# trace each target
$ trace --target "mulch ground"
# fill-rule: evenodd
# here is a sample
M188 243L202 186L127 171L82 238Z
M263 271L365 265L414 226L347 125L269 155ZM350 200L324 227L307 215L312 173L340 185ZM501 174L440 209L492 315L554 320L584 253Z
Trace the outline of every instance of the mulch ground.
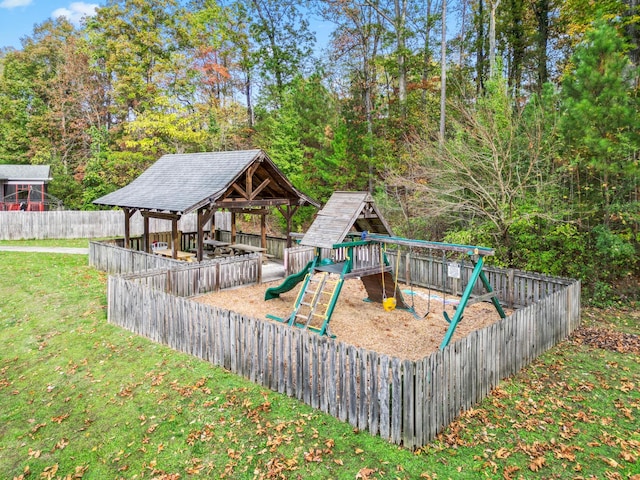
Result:
M433 291L399 284L406 303L414 306L417 316L404 310L386 311L380 303L364 302L367 294L361 281L356 278L345 282L330 322L330 331L338 340L354 346L409 360L419 360L438 349L449 326L443 316L443 308L452 319L455 312L454 305L459 298ZM257 318L268 320L266 315L270 314L282 318L288 318L292 311L298 294L299 286L275 299L264 301L265 289L278 283L270 283L207 294L196 298L195 300ZM481 302L466 308L463 317L452 339L452 343L474 331L485 327L501 319L491 303ZM508 316L512 312L505 308L505 312Z

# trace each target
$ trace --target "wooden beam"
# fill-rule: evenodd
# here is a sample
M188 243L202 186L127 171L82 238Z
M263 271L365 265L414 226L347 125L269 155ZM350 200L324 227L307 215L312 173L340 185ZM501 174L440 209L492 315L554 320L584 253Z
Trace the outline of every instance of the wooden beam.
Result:
M177 252L179 249L179 237L177 224L178 220L179 219L175 218L172 221L172 257L173 259L177 259Z
M234 212L239 214L258 215L268 214L271 212L267 209L261 208L262 209L240 208L231 208L233 209L228 209L232 212Z
M214 205L218 208L234 209L252 207L269 206L288 205L297 204L297 199L281 198L253 200L227 198L221 201L217 201Z
M231 214L231 244L236 243L236 213L232 211Z
M203 208L197 210L197 236L196 257L198 261L202 261L203 257L204 226L208 220L209 215L207 210Z
M146 253L150 253L151 249L149 238L150 238L149 225L149 217L147 216L143 216L143 234L144 250Z
M262 214L261 217L261 248L267 249L266 221L266 214Z
M271 180L267 178L250 194L250 200L254 200L259 193L270 184Z
M255 163L249 167L246 172L245 182L246 184L246 194L247 192L246 198L250 199L254 197L253 192L253 177L255 173L260 166L260 163Z
M249 200L249 194L238 185L235 182L232 186L232 188L242 195L242 196L244 199Z
M292 236L291 232L292 226L292 218L299 208L299 205L289 205L284 208L281 206L277 206L278 211L282 214L286 221L287 227L287 240L286 244L287 248L291 248L292 244Z
M127 208L123 208L125 218L124 231L124 248L130 249L130 219L132 215L133 210Z
M143 217L162 219L167 220L171 220L171 221L180 219L181 215L177 213L171 213L159 212L147 211L149 210L144 211L140 210Z

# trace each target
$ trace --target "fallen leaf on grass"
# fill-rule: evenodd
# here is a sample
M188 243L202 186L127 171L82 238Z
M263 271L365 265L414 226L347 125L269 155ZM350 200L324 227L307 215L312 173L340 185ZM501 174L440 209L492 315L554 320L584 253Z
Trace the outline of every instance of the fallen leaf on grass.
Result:
M68 413L58 416L54 417L51 418L52 423L53 422L60 424L66 419L70 416L69 415Z
M58 464L54 464L54 465L46 467L41 475L41 478L48 480L55 478L58 470L59 466Z
M614 468L616 468L620 467L620 464L615 460L611 458L606 457L602 457L602 460L610 466Z
M58 450L62 450L68 446L69 444L69 440L65 438L63 438L57 442L53 449L53 451Z
M511 454L506 448L502 447L501 448L497 450L495 456L500 459L504 459L508 458Z
M375 473L376 470L369 468L364 468L360 469L355 478L358 479L364 480L368 480L372 477L369 476L374 473Z
M513 474L521 469L517 466L506 466L503 472L503 478L506 480L512 480L512 474Z
M304 452L304 458L306 462L322 462L322 451L319 449L312 449L308 452Z
M545 464L546 462L545 457L536 457L530 462L529 467L530 470L536 472L540 470Z

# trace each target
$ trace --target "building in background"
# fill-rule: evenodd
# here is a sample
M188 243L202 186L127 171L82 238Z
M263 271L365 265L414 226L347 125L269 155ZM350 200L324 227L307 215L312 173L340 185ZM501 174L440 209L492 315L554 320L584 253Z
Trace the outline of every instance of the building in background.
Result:
M47 184L52 180L50 172L50 166L46 165L0 165L0 211L22 210L27 211L43 211L48 209L49 204L47 190Z

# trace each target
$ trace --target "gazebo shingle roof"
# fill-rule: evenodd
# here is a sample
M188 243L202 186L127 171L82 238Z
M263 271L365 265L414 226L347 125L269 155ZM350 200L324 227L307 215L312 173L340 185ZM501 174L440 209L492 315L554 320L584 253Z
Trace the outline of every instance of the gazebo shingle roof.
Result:
M213 203L255 162L266 162L271 170L279 174L278 187L288 192L288 196L300 198L300 204L306 203L315 204L315 202L296 190L261 149L252 150L180 154L168 154L163 156L137 178L126 186L94 201L95 204L126 208L172 212L183 214L192 211L201 206Z

